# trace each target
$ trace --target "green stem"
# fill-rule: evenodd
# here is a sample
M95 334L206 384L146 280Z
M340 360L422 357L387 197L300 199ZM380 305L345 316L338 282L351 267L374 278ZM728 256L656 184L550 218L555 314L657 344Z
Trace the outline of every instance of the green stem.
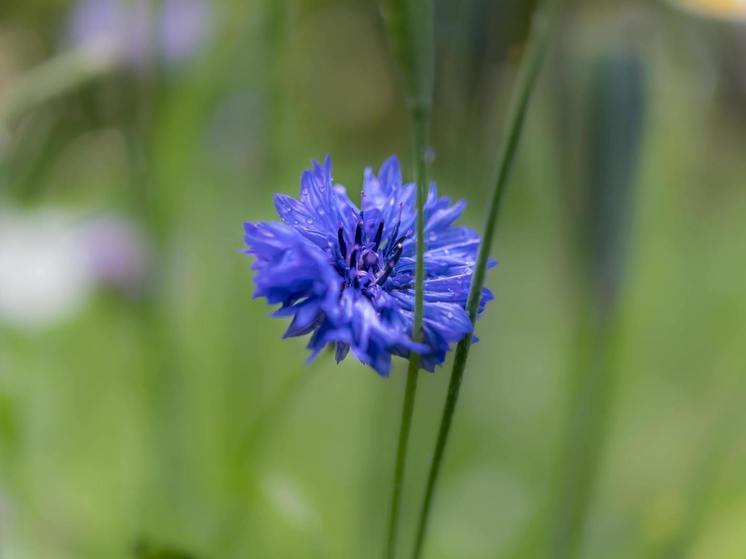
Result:
M427 194L426 159L426 139L428 134L430 114L429 107L413 106L412 112L414 147L416 156L417 207L416 243L417 247L416 266L414 323L412 335L415 342L422 340L422 331L424 304L423 290L424 280L424 204ZM385 551L385 558L390 559L395 556L401 501L402 486L406 464L407 452L416 392L420 360L419 354L412 352L410 356L398 442Z
M498 175L488 211L483 240L479 252L467 303L467 309L471 322L475 323L485 279L486 270L494 234L507 183L521 134L529 101L544 59L557 15L558 0L550 0L546 7L546 13L540 14L535 18L526 53L520 69L517 86L508 115L508 121L498 160L499 164ZM415 559L421 556L426 536L429 517L445 450L472 340L471 334L464 337L458 344L447 394L419 518L413 555Z
M394 558L395 554L399 520L403 479L405 470L409 436L413 414L416 391L419 366L419 360L417 356L410 360L409 365L399 434L395 468L390 507L389 521L387 529L386 547L384 556L388 559Z
M417 201L415 303L412 338L416 342L422 340L423 312L424 256L424 206L427 193L426 162L426 152L431 113L434 67L434 0L383 0L382 12L386 25L392 53L400 68L407 100L409 105L416 164ZM392 559L395 554L401 502L402 487L420 363L420 356L411 351L399 435L384 555L387 559Z

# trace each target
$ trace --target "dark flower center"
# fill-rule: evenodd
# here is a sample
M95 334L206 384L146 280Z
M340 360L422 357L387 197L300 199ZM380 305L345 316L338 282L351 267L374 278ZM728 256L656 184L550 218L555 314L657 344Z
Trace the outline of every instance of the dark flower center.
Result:
M343 287L354 287L368 294L374 287L383 285L392 273L402 254L404 241L412 234L409 230L399 237L399 232L401 221L400 217L391 235L384 242L384 220L378 223L375 233L370 240L365 232L363 211L360 213L354 234L354 242L348 247L343 226L340 224L337 234L338 246L337 271L343 279Z

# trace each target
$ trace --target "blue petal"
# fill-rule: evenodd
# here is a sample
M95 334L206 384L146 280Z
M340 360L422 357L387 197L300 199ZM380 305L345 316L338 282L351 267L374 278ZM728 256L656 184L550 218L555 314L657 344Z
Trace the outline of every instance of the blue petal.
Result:
M328 256L293 229L281 223L261 223L257 224L245 223L245 240L248 246L247 252L257 257L252 267L255 271L255 297L265 297L269 303L283 305L279 312L284 315L294 314L299 320L292 325L288 335L299 335L292 332L308 328L309 321L319 312L333 313L336 309L339 288L337 276L329 263Z
M448 227L461 216L466 205L466 203L462 200L451 206L439 207L433 210L427 217L425 225L425 232L431 236L436 235L439 231Z
M314 243L321 247L326 247L329 241L333 239L330 232L325 223L320 222L317 214L312 209L289 196L284 194L275 194L274 199L276 209L284 223L294 228Z
M284 194L275 194L275 207L282 220L322 249L327 250L330 243L335 243L340 225L346 228L351 227L358 213L356 206L349 199L344 188L333 183L331 172L331 160L328 155L323 166L316 162L312 163L312 168L303 172L301 176L300 201Z
M384 162L379 171L378 175L374 174L371 168L366 168L364 175L363 200L362 209L367 212L370 209L375 209L382 210L391 203L396 192L402 186L402 178L400 166L398 160L395 156L391 156Z
M392 155L382 166L377 176L370 167L365 170L363 187L362 208L367 217L368 213L372 211L378 212L378 216L384 223L383 239L389 239L399 223L399 235L403 235L406 230L413 228L416 217L416 187L413 183L402 184L402 177L398 159Z

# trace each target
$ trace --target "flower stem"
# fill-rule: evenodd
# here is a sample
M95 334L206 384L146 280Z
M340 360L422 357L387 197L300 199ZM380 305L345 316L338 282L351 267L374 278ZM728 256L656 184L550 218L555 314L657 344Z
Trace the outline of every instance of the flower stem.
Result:
M485 279L486 270L497 220L504 197L506 183L509 177L520 137L529 101L545 56L558 11L558 0L549 0L543 13L535 17L526 53L519 72L518 81L508 116L508 121L499 156L498 175L487 214L484 236L479 252L467 303L467 311L473 325L476 319ZM469 333L458 344L447 394L418 522L413 558L420 557L424 545L432 502L448 438L472 339Z
M415 357L410 360L405 391L398 442L394 476L390 506L389 521L387 529L386 545L384 555L388 559L392 559L395 555L399 520L403 479L405 470L409 436L413 413L419 367L419 359Z
M427 194L426 157L431 111L434 68L434 41L433 37L434 17L433 0L385 0L382 6L392 52L400 68L407 101L409 106L416 165L417 198L415 304L412 337L415 342L422 340L424 305L423 289L424 283L424 206ZM420 357L416 352L410 352L409 364L398 441L389 515L384 553L385 558L392 559L395 555L401 504L402 488L417 385Z
M426 141L429 124L429 108L413 108L412 113L414 146L416 154L417 212L416 240L417 246L414 326L412 336L415 342L419 342L422 338L423 311L424 257L424 202L427 194L426 161ZM410 356L399 435L387 533L385 555L387 559L393 558L395 554L399 520L403 479L405 470L409 436L413 414L420 360L419 354L412 352Z

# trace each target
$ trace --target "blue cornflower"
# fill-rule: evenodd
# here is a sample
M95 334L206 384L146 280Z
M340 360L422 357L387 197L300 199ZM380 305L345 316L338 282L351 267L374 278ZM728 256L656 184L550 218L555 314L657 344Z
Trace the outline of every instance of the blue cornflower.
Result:
M312 334L308 345L313 359L326 345L335 345L337 363L345 358L350 349L358 359L386 377L390 371L392 354L407 357L411 351L420 353L422 366L430 371L443 362L450 345L473 330L465 307L480 239L476 232L466 227L453 225L465 208L463 200L452 205L449 197L438 197L435 185L431 185L424 209L425 225L424 335L422 344L411 339L414 317L416 193L414 183L403 184L399 163L394 156L385 161L377 176L369 167L365 172L360 209L349 199L343 186L333 183L329 156L323 165L314 162L313 167L302 174L300 201L281 193L275 195L275 206L283 222L244 223L247 252L255 257L255 297L265 297L269 303L282 305L273 315L293 317L284 337ZM493 295L485 288L480 303L480 313Z

